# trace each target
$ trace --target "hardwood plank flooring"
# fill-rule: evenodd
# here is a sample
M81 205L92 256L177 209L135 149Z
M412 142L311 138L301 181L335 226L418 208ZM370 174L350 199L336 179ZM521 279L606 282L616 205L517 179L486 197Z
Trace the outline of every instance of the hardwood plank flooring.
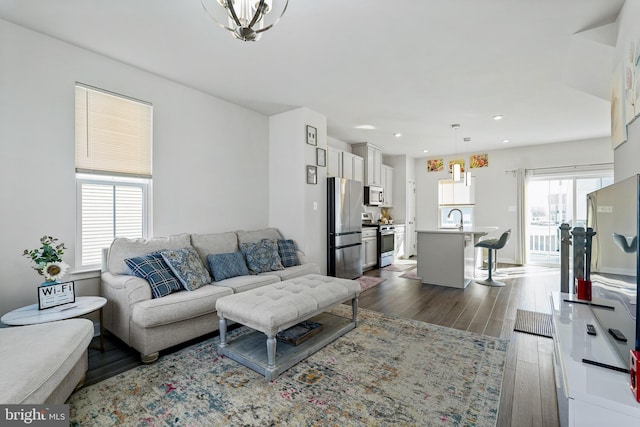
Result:
M537 268L513 272L499 278L507 286L500 288L485 286L472 282L465 290L422 284L417 280L399 277L407 271L400 272L378 269L367 271L366 275L384 278L382 283L362 293L359 300L359 307L391 315L423 321L439 325L510 340L501 394L497 426L559 426L553 368L553 345L551 339L512 331L518 309L550 313L549 298L551 291L560 291L560 270ZM140 364L139 355L116 338L106 333L105 352L89 350L89 370L85 384L94 383ZM163 352L168 353L194 343L190 342Z

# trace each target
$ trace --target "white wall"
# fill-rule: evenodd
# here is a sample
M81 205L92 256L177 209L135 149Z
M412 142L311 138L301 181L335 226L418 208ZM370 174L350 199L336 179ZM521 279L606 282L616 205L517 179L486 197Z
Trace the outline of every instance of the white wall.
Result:
M516 233L516 214L513 210L517 205L516 178L514 174L504 172L519 169L530 169L578 165L609 163L613 162L610 138L600 138L588 140L566 142L492 151L488 151L489 167L471 170L474 177L475 195L474 226L496 226L503 230L510 228ZM417 194L417 229L438 228L438 197L437 180L448 178L448 172L426 172L426 158L416 159L415 167ZM515 259L515 246L512 239L498 254L501 262L513 263Z
M317 184L306 184L306 165L316 165L316 148L327 149L326 117L306 107L269 117L270 153L270 177L269 216L271 226L277 227L286 238L295 240L299 248L305 253L307 261L314 262L320 266L322 274L326 273L326 232L327 228L326 217L327 204L326 167L317 166ZM317 146L306 143L306 124L317 128Z
M3 161L0 170L0 234L2 241L0 248L0 314L24 305L36 302L36 288L42 280L31 268L29 260L21 255L23 250L37 247L41 236L45 234L56 236L69 247L63 259L73 267L75 231L74 110L74 85L77 81L151 102L154 106L153 217L154 236L185 232L221 232L240 228L254 229L268 226L269 181L267 157L269 149L267 117L102 56L0 20L0 143ZM76 281L78 295L98 294L98 281L94 272L82 281L87 275L72 275L65 278Z

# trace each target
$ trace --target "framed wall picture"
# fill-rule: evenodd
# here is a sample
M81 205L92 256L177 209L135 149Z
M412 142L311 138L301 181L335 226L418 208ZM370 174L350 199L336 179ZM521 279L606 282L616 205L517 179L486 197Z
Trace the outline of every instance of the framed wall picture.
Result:
M317 184L317 167L312 165L306 165L306 170L307 184Z
M314 126L307 125L306 128L306 143L312 145L316 146L317 144L317 130Z
M316 162L317 166L324 167L326 167L326 150L325 150L321 148L316 148Z
M69 303L75 303L75 296L74 281L69 281L71 282L58 283L51 285L38 287L38 297L39 309L41 310Z

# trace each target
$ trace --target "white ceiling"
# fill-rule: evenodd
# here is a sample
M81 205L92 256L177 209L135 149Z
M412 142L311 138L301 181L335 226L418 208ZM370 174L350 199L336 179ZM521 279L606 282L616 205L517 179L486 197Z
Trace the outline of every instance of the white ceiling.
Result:
M389 154L405 154L416 157L449 154L455 152L452 123L460 123L458 150L476 151L608 136L610 132L609 106L611 63L617 32L615 21L625 0L291 0L281 21L256 43L237 41L205 15L199 0L0 0L1 18L135 66L268 115L305 106L328 117L328 135L347 142L371 141ZM375 125L376 130L353 129L362 124ZM506 116L501 122L491 119L496 113ZM465 136L472 138L469 148L461 141ZM402 132L402 138L394 138L393 132Z

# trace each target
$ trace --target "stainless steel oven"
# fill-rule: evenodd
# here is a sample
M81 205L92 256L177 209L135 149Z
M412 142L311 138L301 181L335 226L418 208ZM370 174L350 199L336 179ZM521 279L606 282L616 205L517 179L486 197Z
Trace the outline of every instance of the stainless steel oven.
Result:
M395 238L395 233L394 226L390 224L379 224L378 252L379 268L382 268L393 263L394 258Z

